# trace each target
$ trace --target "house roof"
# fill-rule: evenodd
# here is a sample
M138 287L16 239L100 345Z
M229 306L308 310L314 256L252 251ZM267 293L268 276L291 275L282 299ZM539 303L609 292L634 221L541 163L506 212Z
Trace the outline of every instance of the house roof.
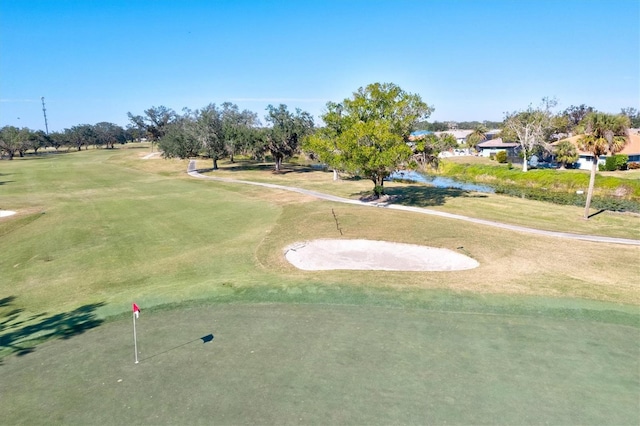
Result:
M435 132L424 130L418 130L411 133L408 139L411 141L415 141L416 140L421 139L427 135L432 134Z
M618 154L633 155L640 155L640 129L630 129L628 132L628 142L625 146ZM570 141L572 143L577 147L578 141L583 135L578 135L555 142L550 145L554 147L559 143L566 140ZM590 157L591 153L581 150L578 150L579 155L586 155Z
M495 138L497 139L492 139L478 144L476 147L486 149L499 149L514 148L520 145L517 143L509 143L503 142L502 138Z
M473 133L473 130L449 130L447 131L443 131L435 132L435 134L439 136L445 134L449 134L453 136L457 139L465 139L469 134Z

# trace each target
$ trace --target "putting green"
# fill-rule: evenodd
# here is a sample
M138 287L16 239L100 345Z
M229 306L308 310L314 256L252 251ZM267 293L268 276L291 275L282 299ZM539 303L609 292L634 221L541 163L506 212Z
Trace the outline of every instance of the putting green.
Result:
M637 424L640 362L637 327L541 316L461 313L366 305L338 305L270 303L228 303L165 311L143 311L138 321L139 365L133 362L132 326L130 318L108 323L67 340L51 341L38 346L33 353L5 358L0 366L0 407L4 424L396 424L400 423L509 424ZM214 340L204 343L200 338L212 333Z

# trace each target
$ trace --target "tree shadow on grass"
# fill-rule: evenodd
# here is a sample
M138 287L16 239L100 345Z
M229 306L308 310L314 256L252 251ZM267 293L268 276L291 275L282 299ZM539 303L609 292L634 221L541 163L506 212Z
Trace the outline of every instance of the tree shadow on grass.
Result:
M233 163L228 162L221 165L220 170L232 172L251 171L269 171L277 174L300 173L305 173L322 171L327 172L324 167L315 167L307 165L300 165L288 163L282 164L282 169L279 171L275 171L275 163L271 162L260 162L252 160L237 160ZM212 171L212 169L206 169L206 171Z
M116 149L136 150L148 150L151 148L148 146L137 146L126 144L116 144L115 150ZM153 151L156 152L158 151Z
M220 166L220 170L228 171L232 172L253 171L270 171L274 169L274 165L260 162L255 162L243 160L232 163L228 163Z
M0 299L0 357L15 353L20 356L33 352L38 343L55 338L69 339L101 324L103 320L97 318L95 311L106 304L102 302L84 305L68 312L50 315L45 312L32 315L28 318L23 315L24 309L15 306L16 296L11 296Z
M384 193L391 198L394 204L416 207L431 207L444 205L448 199L464 197L465 198L485 198L488 196L471 191L454 188L440 188L423 185L411 185L409 186L386 188ZM365 196L365 193L352 194L355 195Z
M25 153L24 157L15 156L13 161L24 161L41 160L46 159L53 156L61 156L70 152L66 151L52 151L33 153L34 152Z
M6 184L7 183L11 183L15 181L7 180L0 180L0 185ZM0 178L4 177L2 176L8 176L12 174L10 173L0 173Z

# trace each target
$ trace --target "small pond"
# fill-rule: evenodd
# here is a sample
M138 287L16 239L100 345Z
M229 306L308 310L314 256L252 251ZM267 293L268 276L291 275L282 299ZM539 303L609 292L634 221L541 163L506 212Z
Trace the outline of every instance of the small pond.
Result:
M404 171L400 172L394 172L388 179L403 179L427 184L439 188L453 188L468 191L472 191L488 193L495 193L495 191L492 187L485 185L461 182L448 177L424 175L415 171Z

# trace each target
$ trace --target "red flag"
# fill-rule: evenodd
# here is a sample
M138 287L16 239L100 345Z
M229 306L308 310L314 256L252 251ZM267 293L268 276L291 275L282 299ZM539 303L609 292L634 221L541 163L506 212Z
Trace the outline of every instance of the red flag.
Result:
M138 306L134 303L133 304L133 312L136 318L140 317L139 316L140 310Z

